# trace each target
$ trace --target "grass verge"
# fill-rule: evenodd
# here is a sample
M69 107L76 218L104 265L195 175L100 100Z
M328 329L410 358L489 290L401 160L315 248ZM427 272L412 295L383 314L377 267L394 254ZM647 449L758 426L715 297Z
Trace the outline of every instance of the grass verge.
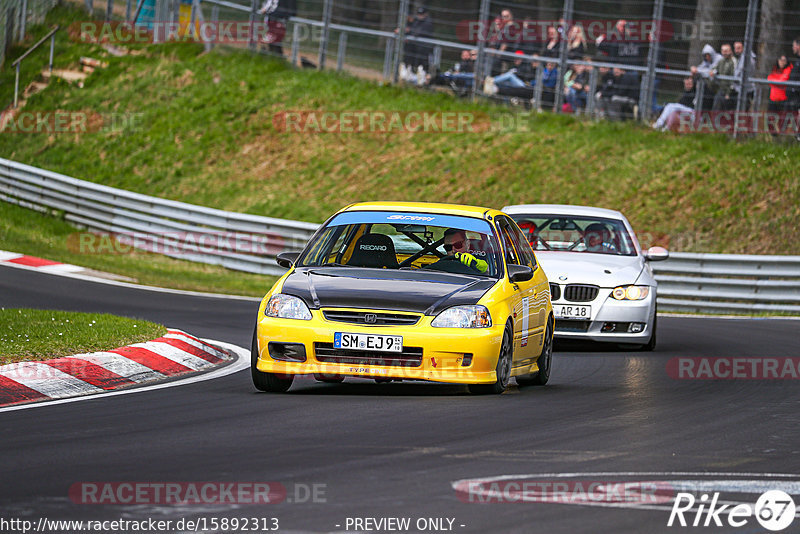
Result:
M4 309L0 310L0 324L2 328L0 335L0 364L4 364L27 360L40 360L90 352L105 351L131 344L148 341L163 336L167 331L164 326L151 322L106 314L86 313L46 310L22 309Z

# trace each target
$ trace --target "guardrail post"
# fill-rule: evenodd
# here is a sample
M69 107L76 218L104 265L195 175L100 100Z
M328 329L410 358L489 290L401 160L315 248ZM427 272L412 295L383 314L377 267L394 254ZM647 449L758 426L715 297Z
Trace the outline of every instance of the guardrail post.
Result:
M89 15L92 15L93 13L93 0L85 0L85 6Z
M106 22L113 20L112 19L114 0L107 0L107 4L106 8L105 19Z
M438 72L440 70L442 53L442 49L440 45L436 45L433 50L432 58L431 67L435 67L435 72ZM433 70L432 68L428 70Z
M293 28L291 47L291 65L297 65L299 53L300 31L300 24L294 21Z
M319 46L318 59L318 70L323 70L325 65L327 48L329 36L330 24L332 9L332 0L324 0L323 11L323 24Z
M344 59L346 54L347 44L347 32L342 31L339 36L337 56L337 71L343 71Z
M383 80L388 81L392 79L392 75L391 71L392 65L393 52L396 45L395 42L396 38L386 38L383 68Z
M254 51L256 48L256 44L254 27L257 16L258 7L257 0L251 0L251 7L249 15L249 35L248 46L251 51Z
M14 103L13 107L16 109L18 105L19 84L20 74L20 67L21 63L17 63L16 66L15 82L14 97Z
M55 33L52 34L50 41L49 66L49 73L52 74L53 69L54 55L55 37Z
M752 65L751 54L755 30L756 18L758 10L758 0L749 0L744 43L744 49L741 57L744 65L741 71L739 83L739 93L736 105L736 118L734 121L734 129L733 138L737 139L739 122L738 118L739 114L746 109L747 92L746 86L749 76L749 71Z
M534 101L535 109L539 111L543 110L542 105L543 83L543 66L541 62L539 62L539 66L536 71L535 83L534 88Z
M21 8L20 27L20 41L24 40L26 35L27 16L27 12L28 4L27 0L22 0Z
M478 88L479 84L483 85L483 78L491 73L491 68L487 65L486 56L486 38L488 34L488 27L483 26L489 23L489 13L491 0L481 0L478 18L478 24L479 30L477 55L474 67L474 73L473 82L470 94L470 98L474 101Z
M696 93L695 100L696 98L694 117L693 121L695 132L699 125L700 121L700 117L703 112L703 103L704 97L705 83L704 78L701 76L696 79Z
M644 77L639 102L640 118L645 120L649 119L652 113L652 103L654 94L656 69L661 38L661 25L663 14L663 6L664 0L655 0L653 11L653 30L649 39L649 43L647 65L648 70Z
M564 96L564 79L568 65L568 42L567 38L569 30L569 23L572 19L573 13L573 0L564 0L564 4L561 24L562 32L559 50L559 65L557 73L557 82L555 90L556 92L554 100L554 112L561 112Z
M587 96L587 107L586 112L587 116L591 118L594 116L595 106L595 96L597 89L597 67L592 66L589 72L589 92Z
M405 37L409 4L409 0L400 0L398 15L397 37L394 42L394 55L392 65L391 79L396 83L399 81L399 66L403 59Z
M130 20L130 17L132 5L131 0L126 0L126 11L125 20L128 21Z

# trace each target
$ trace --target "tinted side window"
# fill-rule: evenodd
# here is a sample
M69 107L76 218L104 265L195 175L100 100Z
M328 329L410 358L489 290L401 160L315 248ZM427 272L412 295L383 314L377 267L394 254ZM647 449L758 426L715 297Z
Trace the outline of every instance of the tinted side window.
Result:
M513 244L513 239L507 222L501 219L498 219L497 224L499 231L499 235L505 255L506 263L509 264L520 264Z
M516 225L509 223L512 238L524 264L534 269L536 268L536 262L535 255L528 240Z

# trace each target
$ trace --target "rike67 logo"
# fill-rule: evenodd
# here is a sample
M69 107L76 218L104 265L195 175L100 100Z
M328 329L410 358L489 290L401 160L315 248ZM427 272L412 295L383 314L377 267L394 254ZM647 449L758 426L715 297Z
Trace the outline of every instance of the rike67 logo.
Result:
M771 490L762 494L754 505L747 504L725 503L719 500L720 492L715 492L711 497L706 492L696 499L693 494L680 492L676 495L667 526L695 527L726 526L738 528L749 524L754 517L763 528L773 532L781 531L789 527L795 519L796 507L792 497L784 491L778 490Z

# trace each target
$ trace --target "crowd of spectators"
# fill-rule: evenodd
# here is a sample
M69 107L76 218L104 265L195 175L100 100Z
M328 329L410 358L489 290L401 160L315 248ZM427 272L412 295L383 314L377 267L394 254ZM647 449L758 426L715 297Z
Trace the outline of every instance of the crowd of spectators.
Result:
M484 93L507 98L543 109L553 109L558 88L563 90L561 112L583 113L592 99L597 115L612 120L632 119L637 112L641 82L641 71L631 67L645 66L652 35L637 35L625 19L617 20L613 30L589 41L581 25L552 24L539 39L522 39L523 35L535 35L535 31L505 31L510 25L529 30L533 22L516 20L511 9L503 9L492 22L487 41L488 71L481 82ZM710 43L703 47L699 63L690 67L691 75L683 80L684 90L677 102L657 107L654 96L652 108L660 114L652 127L667 130L675 125L679 114L694 114L696 110L719 112L734 110L743 90L745 110L750 111L755 95L755 85L749 80L743 89L738 81L746 64L751 77L756 71L757 59L753 51L745 59L743 42L722 43L718 53ZM465 94L475 86L476 49L462 51L460 61L446 72L428 75L431 46L407 41L401 77L415 82L449 85L456 93ZM767 79L777 82L800 82L800 36L793 42L792 56L782 55L777 59ZM774 84L770 86L768 112L800 112L800 88ZM423 37L433 36L433 24L424 8L419 8L416 17L410 17L405 34ZM559 72L562 46L566 48L569 65L564 73ZM590 77L595 69L596 88L591 95ZM536 85L541 78L540 101L536 102ZM592 63L612 63L619 66L612 69ZM701 91L697 88L702 84L702 102L697 101Z

